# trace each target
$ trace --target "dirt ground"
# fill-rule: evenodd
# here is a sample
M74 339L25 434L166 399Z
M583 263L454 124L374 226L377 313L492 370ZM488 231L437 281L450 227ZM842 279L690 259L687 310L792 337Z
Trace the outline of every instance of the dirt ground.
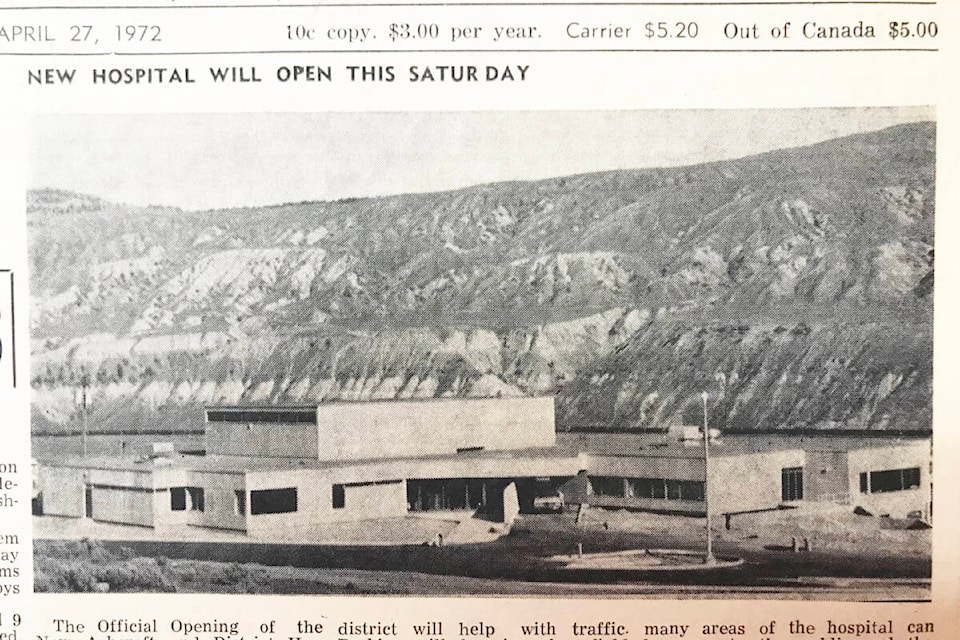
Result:
M792 538L796 538L801 547L804 539L808 540L812 549L856 554L867 549L896 556L929 557L931 552L932 529L887 528L891 521L876 517L856 515L851 506L825 503L810 503L795 509L774 510L731 516L729 531L722 516L712 518L712 529L715 542L729 542L745 548L772 550L792 549ZM705 519L617 510L594 509L587 512L583 521L583 527L686 538L693 542L705 539Z

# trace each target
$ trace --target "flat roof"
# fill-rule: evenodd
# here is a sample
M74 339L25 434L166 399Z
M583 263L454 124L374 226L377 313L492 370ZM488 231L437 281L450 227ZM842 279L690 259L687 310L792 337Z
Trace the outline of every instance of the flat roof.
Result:
M339 461L324 461L307 458L294 458L217 455L194 455L179 453L155 456L97 456L75 457L62 461L41 463L49 466L137 472L151 472L157 469L171 468L213 472L232 473L255 471L304 469L332 469L359 466L394 463L424 463L449 461L538 459L572 462L578 456L556 446L524 449L468 451L460 453L393 458L375 458Z
M473 397L405 398L379 398L367 400L351 400L335 399L318 403L302 404L242 404L220 405L203 405L203 410L275 410L279 411L288 410L307 410L339 405L399 404L449 403L498 402L533 400L555 400L555 395L522 395L520 396L494 397Z
M485 460L548 459L571 462L581 455L669 459L697 459L703 456L702 440L680 442L674 434L557 433L557 446L502 450L491 449L473 450L454 453L392 458L383 457L336 461L319 460L308 458L208 455L175 454L108 456L76 456L62 460L44 460L40 463L48 466L140 472L148 472L161 468L177 468L224 473L268 470L313 469L330 469L401 462L409 463L479 459ZM792 450L840 452L914 445L919 442L929 443L930 438L904 437L798 436L775 434L727 435L711 441L711 456L723 457Z
M711 438L710 449L711 456L721 457L794 450L840 452L901 446L922 441L929 442L930 438L868 435L854 436L771 434L721 434L718 438ZM703 457L703 438L685 441L680 440L678 433L599 433L564 432L556 434L558 447L589 454L616 457L649 457L690 459Z

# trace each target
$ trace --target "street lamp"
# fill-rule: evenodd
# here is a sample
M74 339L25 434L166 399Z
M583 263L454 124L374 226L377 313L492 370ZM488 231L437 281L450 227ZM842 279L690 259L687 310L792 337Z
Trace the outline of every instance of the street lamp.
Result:
M708 422L708 415L707 402L709 397L707 392L703 391L701 395L703 406L703 434L704 456L704 505L706 520L705 526L706 532L706 550L704 560L704 564L710 565L715 564L716 560L713 555L712 546L712 537L711 516L708 485L709 485L710 471L709 442L710 438Z
M81 402L82 404L81 409L82 413L81 416L82 420L81 429L81 445L83 458L88 455L88 430L87 397L89 382L88 375L84 371L81 382L82 388Z

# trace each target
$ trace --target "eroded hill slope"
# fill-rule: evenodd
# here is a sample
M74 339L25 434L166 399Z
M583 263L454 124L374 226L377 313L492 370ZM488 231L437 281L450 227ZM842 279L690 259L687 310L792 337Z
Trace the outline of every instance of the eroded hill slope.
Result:
M78 424L80 388L87 384L92 423L103 428L197 428L200 405L211 402L308 402L342 399L557 393L560 428L660 428L687 421L702 388L711 391L713 420L734 429L807 428L928 429L930 424L935 128L919 123L758 156L681 168L608 172L532 182L498 183L448 192L199 212L125 206L49 189L28 194L31 263L34 423L37 429L73 429Z

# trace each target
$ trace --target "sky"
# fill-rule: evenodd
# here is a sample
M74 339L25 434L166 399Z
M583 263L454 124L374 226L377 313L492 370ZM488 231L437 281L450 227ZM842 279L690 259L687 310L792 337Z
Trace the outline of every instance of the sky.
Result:
M162 205L201 209L445 190L489 182L546 178L605 170L675 166L733 158L934 118L933 109L921 107L771 110L550 111L335 113L287 113L39 115L31 127L30 187L72 190L131 205Z

